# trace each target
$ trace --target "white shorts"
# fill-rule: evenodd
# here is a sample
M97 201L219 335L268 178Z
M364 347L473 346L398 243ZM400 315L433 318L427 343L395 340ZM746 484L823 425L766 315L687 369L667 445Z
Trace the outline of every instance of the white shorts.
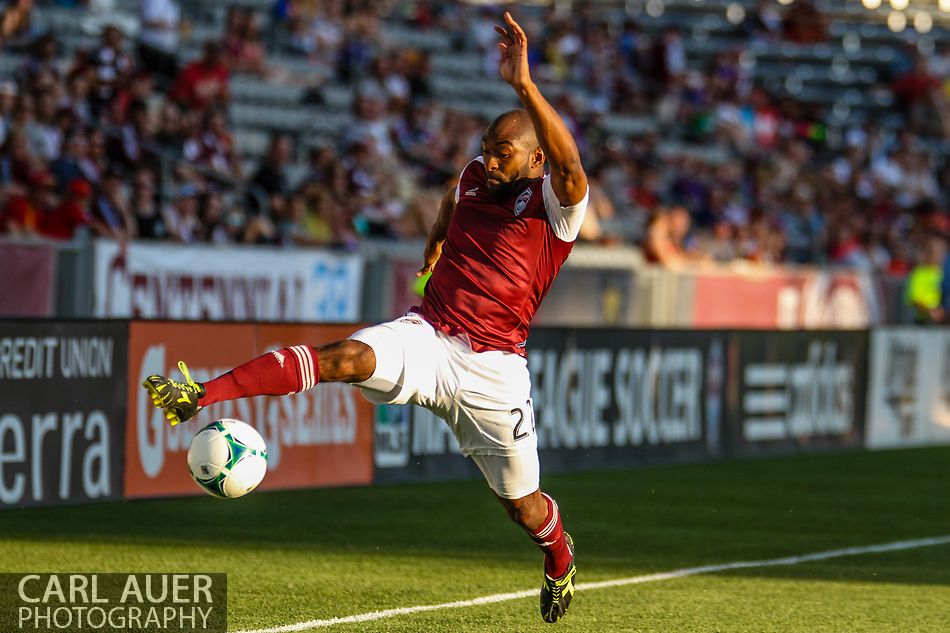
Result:
M525 359L517 354L499 351L474 352L464 337L448 335L436 330L419 315L409 313L403 317L358 331L349 338L371 346L376 356L376 369L368 380L355 384L367 399L377 404L416 404L431 410L447 422L458 441L463 454L472 458L479 467L494 492L503 498L514 499L529 495L539 488L539 467L533 409L530 399L530 378Z

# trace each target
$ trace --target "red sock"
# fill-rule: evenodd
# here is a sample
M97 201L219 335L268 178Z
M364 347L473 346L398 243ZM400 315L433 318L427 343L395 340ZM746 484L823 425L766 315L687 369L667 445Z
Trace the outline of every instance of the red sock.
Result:
M559 578L565 573L573 557L568 547L557 504L548 494L542 493L548 507L547 517L537 531L529 534L544 554L545 559L544 564L546 574L552 578Z
M198 401L202 407L222 401L261 395L287 395L313 388L319 381L320 375L317 351L308 345L299 345L267 353L239 366L211 381L202 384L207 393Z

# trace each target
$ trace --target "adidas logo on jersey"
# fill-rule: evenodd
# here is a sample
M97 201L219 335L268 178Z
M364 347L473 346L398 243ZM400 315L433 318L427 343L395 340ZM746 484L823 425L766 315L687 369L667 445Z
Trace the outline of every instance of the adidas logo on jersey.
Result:
M477 195L477 193L478 187L474 187L466 191L465 194L467 196L473 197Z

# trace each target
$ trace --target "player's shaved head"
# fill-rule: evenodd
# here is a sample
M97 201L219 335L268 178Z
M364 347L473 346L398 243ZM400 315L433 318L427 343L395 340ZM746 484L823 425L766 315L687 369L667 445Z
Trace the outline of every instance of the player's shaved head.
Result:
M529 150L538 147L538 143L530 116L524 109L515 109L503 113L496 118L486 130L485 136L493 136L500 140L505 139L522 142Z

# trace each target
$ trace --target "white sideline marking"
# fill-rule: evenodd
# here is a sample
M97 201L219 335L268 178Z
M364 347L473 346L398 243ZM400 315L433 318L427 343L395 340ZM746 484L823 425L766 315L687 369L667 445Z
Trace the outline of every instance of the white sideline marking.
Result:
M645 575L594 582L580 583L575 587L577 591L592 590L675 579L702 574L741 569L794 565L840 557L904 550L939 545L950 544L950 535L900 541L881 544L853 547L780 558L754 561L744 561L694 567ZM531 589L439 604L397 608L354 615L321 620L313 620L277 627L236 632L241 633L293 633L343 624L367 622L416 613L497 603L538 596L538 589Z

